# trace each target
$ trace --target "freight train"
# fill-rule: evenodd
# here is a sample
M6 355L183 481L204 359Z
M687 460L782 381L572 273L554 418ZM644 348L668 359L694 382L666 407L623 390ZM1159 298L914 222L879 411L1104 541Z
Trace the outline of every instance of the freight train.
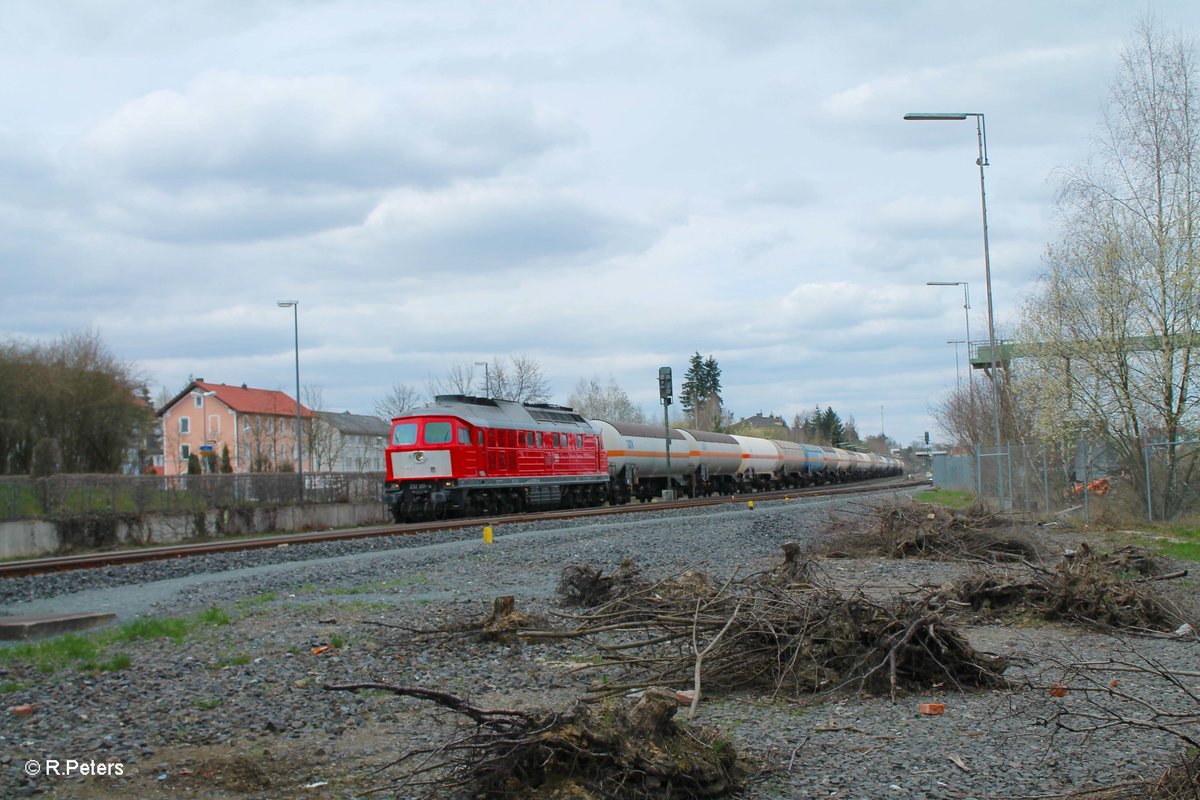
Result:
M386 473L383 498L396 522L461 515L472 516L545 509L620 504L659 497L666 488L687 496L739 493L901 475L901 461L876 455L789 441L671 428L669 449L664 427L588 419L567 407L447 394L425 407L408 411L393 419L390 440L385 449Z

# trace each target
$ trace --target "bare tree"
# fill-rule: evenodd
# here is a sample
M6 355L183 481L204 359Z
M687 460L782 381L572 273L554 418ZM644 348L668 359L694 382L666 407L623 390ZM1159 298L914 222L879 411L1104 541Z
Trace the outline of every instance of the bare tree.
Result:
M403 383L397 383L392 386L384 397L375 403L374 410L377 415L385 420L389 420L404 412L422 405L424 399L421 394L416 388Z
M489 368L488 375L492 397L510 400L522 403L546 402L550 396L550 385L540 365L524 354L515 356L510 356L507 363L500 359L494 359Z
M317 415L305 424L303 432L306 456L313 472L331 471L341 456L344 446L344 440L339 430L322 418L328 410L323 399L323 389L318 386L310 385L304 387L304 405Z
M1062 229L1057 243L1049 247L1039 293L1029 300L1023 314L1023 338L1037 343L1031 358L1021 362L1023 398L1038 410L1036 428L1045 441L1085 432L1102 438L1131 469L1140 465L1148 438L1172 443L1197 422L1195 369L1200 341L1200 258L1195 249L1200 213L1200 100L1195 46L1180 36L1165 34L1149 18L1138 25L1133 41L1124 50L1092 158L1083 166L1063 173L1059 202ZM1170 514L1187 479L1175 445L1168 446L1163 504Z
M450 362L442 376L431 376L428 383L428 393L432 396L452 394L469 395L473 393L473 387L475 383L475 368L473 363L457 359Z
M627 394L610 375L607 385L602 385L598 377L588 379L580 378L573 393L568 397L567 404L584 416L593 419L624 422L645 423L647 419L643 411L632 403Z

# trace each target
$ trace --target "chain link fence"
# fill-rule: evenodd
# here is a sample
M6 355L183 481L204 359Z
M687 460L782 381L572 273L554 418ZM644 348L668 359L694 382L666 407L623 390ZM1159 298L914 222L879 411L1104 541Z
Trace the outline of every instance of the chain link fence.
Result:
M1060 448L1005 446L1001 448L978 446L972 452L934 455L932 459L933 481L937 487L970 491L999 509L1048 514L1074 513L1088 522L1095 520L1139 520L1170 521L1200 515L1200 476L1195 472L1200 463L1200 440L1146 441L1131 455L1104 443L1082 440Z
M165 476L60 475L44 478L0 477L0 521L50 518L100 513L165 514L193 513L247 506L286 506L299 504L300 480L296 473L264 473L260 474L216 474ZM383 472L357 473L305 473L304 478L304 503L325 503L382 502Z

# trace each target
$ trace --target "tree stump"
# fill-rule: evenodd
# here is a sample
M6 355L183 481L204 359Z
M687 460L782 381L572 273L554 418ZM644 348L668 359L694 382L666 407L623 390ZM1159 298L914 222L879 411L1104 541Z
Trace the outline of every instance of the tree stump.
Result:
M635 730L648 737L665 732L668 728L679 707L675 692L664 687L650 687L645 690L641 698L630 712L629 719Z

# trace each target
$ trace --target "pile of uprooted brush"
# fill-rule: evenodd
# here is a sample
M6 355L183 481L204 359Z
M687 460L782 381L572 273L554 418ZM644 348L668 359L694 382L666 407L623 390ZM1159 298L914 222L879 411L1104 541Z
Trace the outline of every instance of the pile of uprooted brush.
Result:
M1040 558L1040 549L1032 538L1011 529L1006 518L980 505L960 510L922 504L897 502L870 506L860 514L843 512L832 524L829 536L815 553L828 557L857 557L878 555L888 558L975 558L994 561Z
M814 582L785 546L785 562L776 570L741 580L730 579L718 585L706 574L692 570L657 582L629 583L612 599L570 617L570 630L528 635L593 638L600 658L586 668L602 672L606 681L593 687L593 700L653 686L692 690L695 703L701 693L723 693L746 689L797 694L835 690L894 694L904 689L943 684L964 688L1002 686L1006 660L974 651L952 625L925 603L900 600L875 602L858 593L848 596Z
M326 685L325 690L344 691L374 690L430 701L472 721L466 733L455 740L407 752L392 765L400 770L399 786L431 797L494 798L567 798L583 800L726 797L740 790L744 771L732 742L711 729L674 720L679 704L674 692L661 688L649 688L634 701L611 701L599 709L582 704L564 712L534 712L482 709L453 694L420 688L377 683Z
M1168 571L1165 563L1143 549L1129 546L1108 553L1084 544L1076 550L1066 554L1050 567L1026 562L1021 570L1002 573L980 570L965 578L941 588L939 595L952 603L969 606L972 611L997 616L1031 614L1049 620L1076 622L1098 627L1132 630L1171 631L1188 621L1189 614L1156 588L1156 582L1186 576L1186 570Z

